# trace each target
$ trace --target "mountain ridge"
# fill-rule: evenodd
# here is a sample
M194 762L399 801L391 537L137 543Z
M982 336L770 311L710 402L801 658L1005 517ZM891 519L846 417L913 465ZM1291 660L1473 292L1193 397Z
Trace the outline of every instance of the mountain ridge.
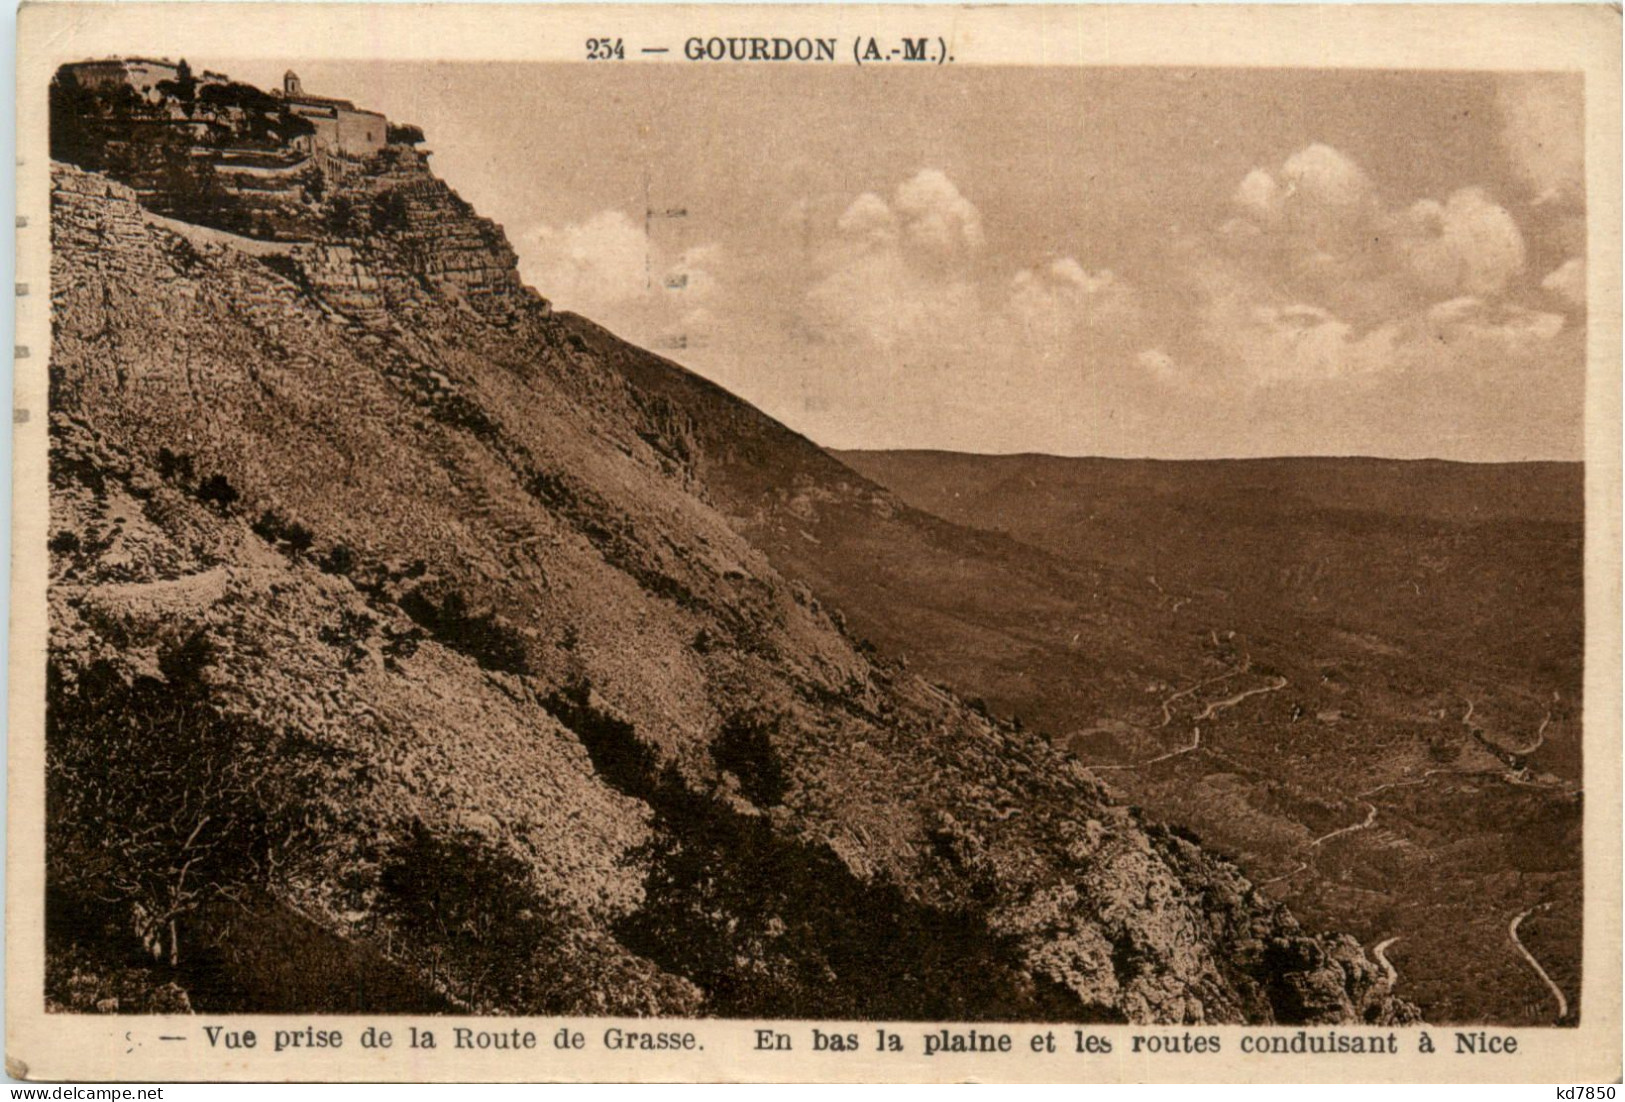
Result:
M718 479L752 446L789 468L839 475L840 463L740 402L731 441L670 396L675 383L638 385L605 357L645 355L551 308L516 279L512 249L409 152L391 147L308 188L275 219L213 235L172 229L189 209L64 162L53 166L48 996L61 1009L323 1010L423 1007L516 1012L1153 1021L1404 1021L1414 1014L1351 938L1311 936L1229 865L1115 802L1087 771L1034 736L993 721L862 646L804 584L783 576L724 513L765 487ZM317 990L275 951L292 929L329 979Z

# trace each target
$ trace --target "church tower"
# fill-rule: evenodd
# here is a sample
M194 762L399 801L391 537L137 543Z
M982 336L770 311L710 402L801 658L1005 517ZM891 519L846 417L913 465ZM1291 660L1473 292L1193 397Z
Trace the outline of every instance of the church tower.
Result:
M283 90L286 97L296 97L302 95L302 91L300 79L296 73L291 69L285 72L283 80Z

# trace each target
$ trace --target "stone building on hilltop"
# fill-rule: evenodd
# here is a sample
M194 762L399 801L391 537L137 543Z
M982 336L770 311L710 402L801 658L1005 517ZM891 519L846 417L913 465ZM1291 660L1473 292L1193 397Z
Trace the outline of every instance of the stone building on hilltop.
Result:
M381 151L389 141L389 122L383 114L358 108L349 100L306 94L295 71L285 72L282 89L266 94L253 87L233 84L226 76L213 72L193 73L185 61L130 57L116 57L65 64L60 69L82 88L104 96L126 87L149 106L147 122L161 119L167 108L172 123L206 129L204 122L194 120L193 95L210 85L224 86L215 93L202 92L200 99L208 103L202 110L212 122L240 123L246 111L258 109L255 100L269 106L279 102L287 113L307 121L314 132L294 139L292 146L305 154L319 152L363 159Z
M152 102L163 97L158 87L160 83L178 81L181 66L166 59L132 58L113 58L73 63L62 66L63 70L72 73L81 86L100 91L106 91L127 85L139 96Z
M388 120L383 114L356 108L352 101L311 95L303 92L300 79L294 71L290 70L285 73L281 98L292 113L310 122L315 128L314 135L297 140L311 149L357 157L369 156L380 151L387 142Z

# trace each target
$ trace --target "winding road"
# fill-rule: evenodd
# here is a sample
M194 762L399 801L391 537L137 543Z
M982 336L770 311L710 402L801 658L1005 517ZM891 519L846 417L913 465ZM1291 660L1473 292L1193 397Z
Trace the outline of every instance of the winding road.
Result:
M1279 691L1289 684L1287 678L1275 675L1270 684L1243 691L1223 700L1208 703L1194 718L1198 722L1214 717L1220 711L1233 707L1250 697ZM1167 697L1161 703L1164 719L1159 728L1168 726L1173 720L1172 704L1204 687L1246 671L1251 664L1249 659L1238 666L1194 684ZM1201 747L1201 730L1199 725L1193 725L1191 744L1139 762L1091 766L1095 772L1136 769L1190 753Z
M1367 829L1374 825L1378 811L1376 805L1368 801L1362 801L1367 803L1368 812L1364 820L1353 825L1338 829L1313 840L1309 844L1309 849L1317 848L1333 838Z
M1512 754L1522 757L1527 757L1535 752L1543 745L1546 731L1551 721L1551 714L1549 710L1538 727L1533 743L1528 747L1511 751Z
M1096 772L1136 769L1147 766L1192 752L1200 747L1201 737L1200 727L1193 727L1193 739L1190 744L1152 758L1130 763L1093 766L1089 767Z
M1382 784L1359 794L1356 798L1367 804L1367 814L1362 821L1330 832L1310 841L1305 848L1312 851L1331 839L1371 828L1375 824L1379 810L1376 804L1365 798L1387 789L1424 784L1431 775L1449 770L1430 770L1420 778ZM1297 866L1287 872L1258 882L1258 887L1286 880L1309 868L1309 862L1300 860ZM1395 939L1390 939L1378 948L1384 948Z
M1249 697L1279 691L1288 685L1288 680L1284 677L1276 675L1271 684L1244 691L1223 701L1210 702L1194 719L1198 722L1211 718L1220 710L1233 707Z
M1486 730L1471 723L1476 703L1470 698L1464 698L1468 704L1460 722L1467 727L1471 735L1484 747L1510 765L1509 759L1513 757L1526 757L1537 751L1544 744L1546 732L1552 720L1552 711L1548 709L1535 733L1534 740L1529 746L1516 749L1508 749L1490 739ZM1554 704L1562 698L1555 690L1552 695Z
M1367 798L1390 789L1424 785L1434 776L1443 775L1468 776L1497 776L1510 783L1550 790L1553 786L1533 781L1521 780L1515 773L1496 770L1482 771L1435 768L1426 771L1416 778L1386 782L1357 794L1357 798L1368 804L1366 818L1358 823L1332 831L1309 842L1305 848L1314 849L1334 838L1373 827L1380 809ZM1310 868L1308 861L1300 860L1296 867L1286 872L1256 882L1260 887L1286 880ZM1525 952L1526 958L1539 970L1538 964ZM1389 939L1377 948L1384 948L1396 939ZM1553 991L1561 999L1561 994L1554 986Z
M1372 956L1383 969L1391 990L1396 985L1398 978L1397 970L1386 955L1386 950L1400 939L1400 935L1385 939L1372 948Z
M1200 727L1193 727L1193 741L1189 745L1144 761L1137 764L1146 766L1191 752L1199 748L1201 740L1201 734Z
M1296 867L1289 871L1267 879L1258 882L1258 886L1263 886L1288 879L1309 868L1309 863L1300 860Z
M1430 774L1441 771L1431 770L1419 778L1389 782L1377 786L1357 794L1357 798L1367 798L1386 790L1403 787L1418 786L1426 784Z
M1226 679L1246 670L1248 663L1231 668L1222 673L1198 682L1165 698L1161 703L1164 718L1160 726L1165 727L1171 724L1173 715L1170 707L1172 703L1197 691L1206 686Z
M1540 978L1555 999L1558 1011L1557 1017L1560 1021L1568 1016L1568 1003L1564 994L1540 963L1518 938L1518 929L1523 920L1536 911L1547 911L1552 905L1547 902L1525 910L1511 919L1509 926L1509 936L1513 946Z

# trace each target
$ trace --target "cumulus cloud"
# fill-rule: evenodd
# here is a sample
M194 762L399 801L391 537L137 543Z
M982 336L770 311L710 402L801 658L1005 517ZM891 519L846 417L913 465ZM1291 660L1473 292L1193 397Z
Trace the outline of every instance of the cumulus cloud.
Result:
M1525 247L1521 232L1511 214L1476 187L1455 191L1443 204L1431 199L1417 202L1399 219L1401 247L1413 273L1425 289L1435 293L1485 295L1500 292L1524 265Z
M1316 305L1299 303L1277 306L1255 306L1239 317L1240 299L1211 308L1208 329L1233 367L1262 387L1328 383L1368 390L1403 374L1432 371L1449 376L1505 372L1520 374L1552 370L1555 342L1566 333L1565 317L1504 302L1489 302L1473 296L1457 297L1364 331ZM1229 314L1215 320L1213 313Z
M1489 344L1509 351L1518 346L1534 346L1553 340L1564 328L1566 319L1560 314L1537 311L1509 303L1492 304L1472 296L1465 296L1434 305L1426 314L1428 337L1436 343L1444 345L1458 343Z
M1347 156L1325 144L1314 144L1289 156L1275 173L1256 167L1243 178L1233 197L1241 216L1224 223L1217 235L1230 255L1258 270L1273 269L1273 281L1291 298L1336 298L1326 306L1365 322L1400 308L1404 299L1418 293L1439 297L1500 292L1523 267L1527 249L1514 216L1480 187L1460 188L1442 201L1428 198L1401 209L1388 209L1365 172ZM1394 285L1405 278L1415 286Z
M1364 331L1317 304L1282 299L1249 273L1222 265L1213 265L1201 277L1206 299L1201 311L1201 333L1225 369L1225 381L1243 381L1261 387L1332 382L1363 383L1374 379L1393 363L1397 330L1388 324Z
M1291 155L1282 165L1282 175L1286 183L1285 194L1307 208L1352 210L1365 202L1371 194L1371 184L1365 173L1348 157L1328 145L1316 142Z
M530 235L531 248L525 250L524 277L562 308L593 314L644 296L648 292L650 247L642 228L620 210L606 210L560 228L542 226Z
M836 228L846 240L843 244L861 247L878 247L897 241L899 230L898 218L886 201L872 192L865 192L854 198L837 221Z
M1232 199L1254 223L1274 232L1300 236L1324 249L1330 247L1369 218L1373 192L1369 178L1352 160L1328 145L1317 143L1291 154L1274 172L1257 166L1242 179Z
M967 258L984 244L980 212L940 170L926 169L898 185L890 202L873 192L863 192L851 200L836 220L833 234L820 243L815 255L819 277L805 294L801 321L807 332L822 341L865 341L889 353L907 342L935 342L950 332L962 332L980 311L979 292L966 267Z
M886 356L888 363L930 364L935 371L1043 370L1048 364L1073 365L1139 325L1142 319L1135 289L1110 269L1091 270L1073 256L1055 256L1002 278L980 261L986 242L981 213L943 172L927 168L897 186L889 201L872 191L854 197L815 250L817 277L804 295L800 321L807 336L820 342L861 345Z
M1533 293L1527 280L1528 249L1516 217L1483 187L1468 187L1401 207L1390 206L1361 167L1330 146L1316 143L1290 155L1277 168L1254 167L1231 192L1233 214L1212 232L1185 244L1182 260L1197 291L1200 338L1215 355L1215 369L1260 386L1337 383L1365 387L1414 370L1497 370L1500 362L1556 363L1539 351L1564 332L1564 317L1516 305L1516 297ZM1545 288L1570 301L1584 271L1576 262L1548 275Z
M1572 306L1583 307L1586 303L1586 268L1584 260L1580 258L1571 258L1544 277L1541 284L1542 288L1560 297Z
M1248 213L1264 219L1272 219L1279 208L1280 188L1272 174L1263 168L1254 168L1245 176L1235 192L1234 201Z
M1111 270L1089 271L1073 257L1053 259L1049 264L1020 271L1011 279L1004 310L1029 344L1043 353L1060 354L1073 350L1083 334L1124 334L1137 327L1142 319L1137 293Z
M1275 305L1305 301L1320 304L1356 325L1376 324L1392 311L1396 289L1388 283L1393 267L1388 234L1376 189L1367 175L1349 156L1318 142L1294 152L1275 167L1255 167L1244 176L1231 195L1234 213L1202 242L1196 251L1218 257L1249 276L1258 276L1274 293Z
M872 344L888 353L907 343L933 343L945 333L959 329L966 318L978 311L976 289L965 278L935 275L915 267L901 250L890 248L858 253L831 267L806 293L802 320L809 332L824 341L853 341Z
M952 253L961 250L975 251L984 244L981 214L941 170L927 169L900 185L896 191L895 206L911 239L923 248L940 253Z
M636 339L666 347L710 339L720 330L714 305L724 292L719 270L726 264L721 248L711 243L674 253L649 240L641 225L620 210L606 210L561 227L542 226L529 235L521 259L522 276L559 308L578 312Z

